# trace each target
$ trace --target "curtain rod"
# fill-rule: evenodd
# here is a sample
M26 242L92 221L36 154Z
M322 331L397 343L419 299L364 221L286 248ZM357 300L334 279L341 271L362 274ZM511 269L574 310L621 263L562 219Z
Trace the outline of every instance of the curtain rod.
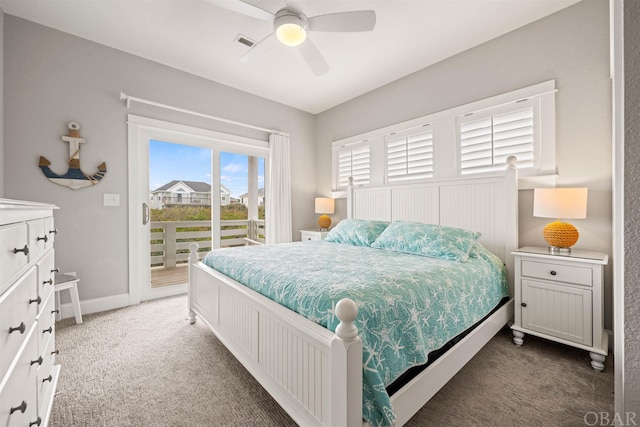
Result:
M239 122L218 117L185 109L155 102L148 100L127 95L126 93L122 92L120 94L120 100L126 101L126 107L130 108L131 101L149 105L150 105L183 113L209 119L244 127L264 132L282 134L282 132L270 129L260 127Z

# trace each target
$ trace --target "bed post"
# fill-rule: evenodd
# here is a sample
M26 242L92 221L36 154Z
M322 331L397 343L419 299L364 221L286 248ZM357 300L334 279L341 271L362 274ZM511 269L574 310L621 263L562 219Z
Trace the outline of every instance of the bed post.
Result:
M507 272L510 297L514 298L514 256L510 253L518 248L519 241L518 222L518 173L516 165L517 161L516 156L509 156L507 159L507 167L505 179L506 206L510 209L506 214L506 218L505 255L505 261L507 265Z
M188 293L188 318L190 323L194 324L196 320L196 315L192 308L193 305L195 280L195 273L194 266L199 260L198 256L197 251L199 247L197 243L190 243L189 248L190 252L188 262L188 274L189 278Z
M348 179L347 194L347 218L353 218L354 203L353 194L353 177L349 177Z
M340 322L336 329L334 337L331 342L331 427L362 427L362 343L356 327L353 323L357 316L357 305L350 299L346 298L339 301L335 308L335 313Z

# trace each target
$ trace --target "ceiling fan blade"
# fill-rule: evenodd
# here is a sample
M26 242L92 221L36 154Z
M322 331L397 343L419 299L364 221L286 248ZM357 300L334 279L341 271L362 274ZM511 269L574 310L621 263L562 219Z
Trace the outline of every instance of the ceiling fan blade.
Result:
M240 58L240 62L245 63L245 64L251 62L255 56L256 52L260 50L260 46L264 46L265 45L267 40L273 36L275 35L275 33L271 33L260 41L258 42L254 45Z
M321 53L308 37L299 47L300 52L314 74L318 76L325 74L329 71L329 67Z
M371 10L361 11L342 12L331 14L321 15L308 18L309 31L340 32L350 32L371 31L375 26L376 20L376 16L375 12Z
M273 22L275 15L252 4L239 0L205 0L224 9L225 9L247 16L268 22Z

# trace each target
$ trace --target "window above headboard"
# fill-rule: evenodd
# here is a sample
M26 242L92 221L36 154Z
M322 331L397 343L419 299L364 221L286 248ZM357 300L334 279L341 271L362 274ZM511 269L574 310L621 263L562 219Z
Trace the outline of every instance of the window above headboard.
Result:
M511 155L517 156L520 179L556 174L555 143L555 80L545 82L463 105L408 121L333 142L332 187L334 191L346 190L350 172L354 178L354 185L366 185L377 186L400 183L415 183L472 176L504 175L505 159Z

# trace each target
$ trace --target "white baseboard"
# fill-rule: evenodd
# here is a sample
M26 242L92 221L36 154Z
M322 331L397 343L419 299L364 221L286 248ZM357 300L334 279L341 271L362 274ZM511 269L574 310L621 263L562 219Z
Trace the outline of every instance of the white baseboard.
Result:
M128 293L124 294L119 294L110 296L85 300L80 300L81 312L83 315L105 311L125 307L130 305L130 297ZM57 319L58 320L71 317L74 317L74 311L71 303L64 303L59 306L60 312Z

